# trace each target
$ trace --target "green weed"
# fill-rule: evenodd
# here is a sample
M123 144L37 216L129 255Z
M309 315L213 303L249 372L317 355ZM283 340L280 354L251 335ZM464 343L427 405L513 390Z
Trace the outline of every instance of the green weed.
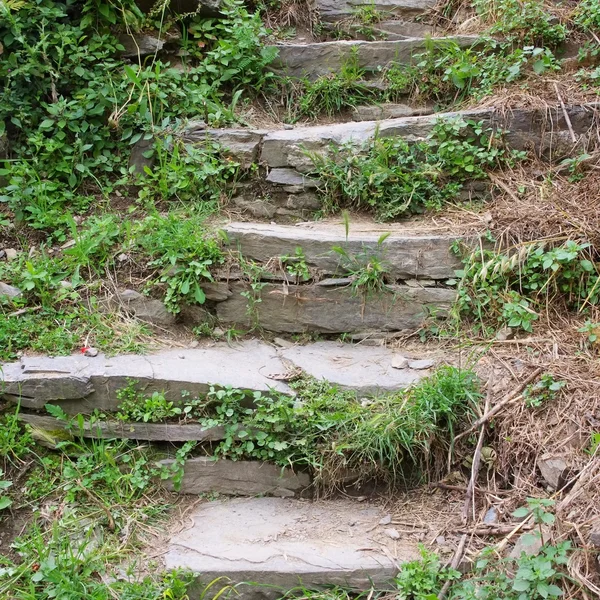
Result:
M404 215L421 212L426 208L437 208L457 199L464 182L476 179L485 179L487 170L520 159L524 155L508 152L501 146L502 134L483 127L482 123L466 122L459 118L438 122L426 141L410 143L401 138L386 138L378 135L361 147L350 144L332 149L326 155L308 154L315 165L315 174L323 183L326 210L331 212L347 207L359 210L371 210L379 219L394 219Z
M501 253L490 250L477 251L464 258L464 268L456 273L460 280L458 287L458 298L455 308L455 316L474 318L478 330L487 331L489 327L494 328L493 322L531 332L533 322L538 318L536 309L551 300L562 301L570 308L579 308L588 303L595 305L600 301L600 279L589 251L590 245L586 242L578 243L571 240L559 246L548 247L544 244L532 244L510 253Z
M558 392L566 385L566 381L559 380L555 380L551 373L544 373L537 382L526 387L523 393L525 404L528 408L537 408L556 398Z

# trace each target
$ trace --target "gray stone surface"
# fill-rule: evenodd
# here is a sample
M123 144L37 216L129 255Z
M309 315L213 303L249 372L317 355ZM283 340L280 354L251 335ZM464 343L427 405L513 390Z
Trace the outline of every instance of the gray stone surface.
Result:
M455 298L455 291L443 288L410 288L398 285L389 286L389 292L365 302L363 298L354 295L349 287L325 287L314 285L291 285L287 286L268 284L261 291L261 302L255 305L256 317L260 326L269 331L294 333L309 332L338 333L371 330L391 331L414 330L422 325L424 319L430 309L435 309L437 315L444 316ZM254 315L248 315L248 300L241 294L250 290L247 284L235 281L231 287L233 294L228 300L217 305L217 316L222 323L252 326Z
M362 345L350 345L332 341L325 341L303 346L297 346L278 351L281 356L315 377L335 384L342 388L355 390L360 394L369 394L384 391L394 391L416 382L423 375L407 368L399 369L392 366L394 354L386 347L366 347Z
M372 2L365 0L316 0L316 5L318 9L320 18L326 22L336 21L352 17L361 6L372 7L381 12L391 15L395 15L403 17L414 17L419 15L432 8L436 5L436 0L376 0Z
M249 461L213 460L208 457L198 457L187 460L184 467L184 474L179 492L186 494L218 493L227 495L248 496L268 495L284 498L295 496L311 485L310 477L304 473L295 473L290 469L267 463L256 461ZM163 483L167 489L174 490L171 479ZM159 463L167 466L173 464L173 459L165 459Z
M166 309L165 305L160 300L147 297L133 290L125 290L119 294L119 299L126 311L130 312L137 318L149 324L161 326L169 326L175 323L176 317Z
M570 136L568 125L560 108L536 109L515 109L506 113L497 112L493 107L460 112L438 113L434 115L388 119L377 121L352 122L266 131L258 130L198 130L193 127L187 128L183 138L198 142L209 139L219 141L226 147L229 143L235 148L236 140L245 145L245 160L255 160L271 168L292 168L302 173L307 173L315 169L307 152L326 153L331 145L336 146L346 143L361 144L374 136L377 130L382 137L401 137L410 142L422 139L427 136L438 119L451 118L460 116L466 120L483 121L484 125L500 127L507 131L506 138L508 145L516 149L533 149L539 154L556 159L561 158L574 145L565 138ZM568 113L574 132L583 143L596 117L596 104L568 107ZM244 136L245 142L239 140Z
M24 408L42 409L49 402L59 404L70 414L89 413L95 409L116 410L119 403L115 392L133 382L140 392L164 391L169 400L179 401L183 390L197 396L206 393L212 384L218 387L230 386L248 390L266 392L271 389L292 395L291 389L281 379L281 375L289 371L290 364L301 368L309 375L364 393L377 390L395 390L405 387L424 374L414 370L392 368L393 353L390 349L347 345L331 341L286 348L274 348L255 339L238 344L217 343L209 347L162 352L145 356L125 355L108 358L101 354L91 359L80 354L63 357L24 357L18 362L0 365L0 395L15 402L20 398ZM122 436L137 439L159 439L152 436L163 435L161 428L168 428L169 439L197 439L189 436L202 434L189 425L175 433L170 432L175 425L127 424ZM119 423L106 424L106 431L118 431ZM211 430L207 435L220 435L219 431Z
M358 106L353 109L352 115L353 121L365 121L380 120L432 114L434 111L434 107L415 107L405 104L382 104L380 105L372 105Z
M128 58L137 58L138 56L145 56L162 50L165 44L165 40L157 36L143 33L130 34L124 33L118 35L118 41L125 48L121 52L121 56Z
M396 20L385 20L374 25L376 29L389 33L406 37L423 37L434 34L433 28L429 25L412 21Z
M218 143L232 159L240 163L243 168L248 168L250 165L258 160L260 143L266 131L247 129L205 129L196 123L192 126L185 129L183 136L184 141L197 143L205 141L209 139Z
M218 501L200 504L191 516L194 524L191 528L171 536L164 559L166 569L189 569L201 578L193 593L199 593L205 584L219 577L227 577L233 584L246 583L237 587L234 596L240 594L243 600L269 600L281 597L283 592L303 584L308 587L339 585L359 590L370 589L373 583L379 588L389 584L402 563L418 558L417 543L406 539L392 540L383 534L377 523L385 514L380 507L346 500L311 502L293 499L254 498ZM247 585L250 581L262 585Z
M266 179L266 181L271 183L288 186L298 186L304 188L313 188L317 187L318 183L316 180L309 178L293 169L285 168L275 168L277 169L272 169Z
M196 423L185 424L169 423L145 423L113 421L92 423L85 421L81 431L76 423L74 430L68 428L68 431L86 438L112 438L175 442L190 441L196 441L205 442L222 440L224 436L224 428L219 426L207 429ZM64 421L59 420L49 416L19 412L19 419L24 422L38 429L50 432L61 431L67 431L68 424Z
M0 392L12 399L21 395L23 407L40 409L49 401L60 401L61 406L71 414L80 412L89 413L94 409L115 410L118 405L116 391L128 385L132 380L138 382L136 388L147 393L164 390L168 398L179 401L183 390L193 395L207 393L211 384L265 392L272 388L289 394L289 389L286 384L266 377L263 373L280 372L284 369L272 348L257 341L249 341L231 347L224 343L201 349L182 349L145 356L133 355L124 355L108 358L103 355L93 358L76 355L64 357L24 357L19 362L2 365L0 376Z
M555 490L559 488L563 479L563 475L568 467L567 463L563 457L546 454L537 459L537 465L543 478L548 485Z
M370 228L350 225L348 237L343 223L331 221L304 227L236 222L227 225L224 229L232 247L240 250L244 257L265 264L272 258L292 254L296 247L302 248L307 264L328 275L344 275L340 265L341 257L331 248L338 245L352 255L367 251L379 255L388 268L390 279L394 281L419 277L430 279L447 279L454 276L454 271L460 267L460 260L451 250L451 245L461 237L442 235L415 235L406 230L372 224ZM379 250L377 243L383 233L390 233Z
M450 41L455 42L461 47L469 47L477 41L477 37L465 36L457 36L448 38L432 38L428 41L420 38L410 38L399 40L375 41L339 41L302 44L277 44L278 56L269 66L276 72L289 77L313 79L339 71L342 66L350 60L356 58L359 67L368 72L376 72L380 69L392 64L412 64L413 56L424 52L427 44L442 45Z
M18 288L9 284L0 281L0 300L2 297L6 297L11 300L17 298L22 295L22 291Z

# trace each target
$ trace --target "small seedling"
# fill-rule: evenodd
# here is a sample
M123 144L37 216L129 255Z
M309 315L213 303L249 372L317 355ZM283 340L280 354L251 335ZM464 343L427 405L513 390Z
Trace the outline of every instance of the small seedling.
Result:
M547 402L554 400L557 394L567 383L561 380L555 380L551 373L544 373L538 382L531 384L524 390L523 395L525 399L525 405L529 408L538 408Z

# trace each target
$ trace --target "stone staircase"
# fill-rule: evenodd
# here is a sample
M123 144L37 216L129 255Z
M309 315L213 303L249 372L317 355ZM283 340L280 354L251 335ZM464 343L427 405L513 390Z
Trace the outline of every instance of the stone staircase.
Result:
M184 141L197 144L217 141L241 166L261 165L256 180L240 185L229 206L235 217L222 225L230 250L259 265L261 274L253 281L237 264L217 274L216 281L204 286L208 302L196 313L195 322L216 322L223 327L254 327L281 334L352 334L356 340L379 334L414 334L430 315L443 316L455 300L455 290L446 283L461 263L451 249L456 243L479 244L472 232L454 233L413 222L382 225L360 215L350 215L349 227L339 218L311 221L323 205L307 152L328 152L332 146L363 143L376 135L403 138L411 143L426 138L438 118L462 117L507 130L506 142L515 149L531 149L540 156L555 158L578 142L583 145L596 116L595 105L550 109L481 110L268 129L211 129L201 122L190 122L183 134ZM260 462L213 461L201 455L187 462L181 490L189 494L218 493L251 497L199 503L191 514L192 526L171 536L164 558L166 568L189 569L200 576L198 587L224 576L234 584L253 581L236 589L245 598L276 598L298 586L344 585L359 589L386 585L405 561L418 557L417 540L391 528L381 507L346 498L314 503L302 498L311 482L307 475ZM341 344L333 340L300 345L285 341L278 346L255 340L230 345L221 343L142 356L27 357L1 368L2 398L22 405L22 420L53 437L73 435L62 422L40 413L47 403L59 404L67 413L90 415L94 410L113 411L117 408L116 392L133 380L143 392L163 391L174 401L184 392L204 395L212 385L264 392L293 393L287 382L298 370L365 395L400 389L417 381L437 362L377 346ZM387 15L379 27L390 39L279 44L275 70L288 76L313 78L334 73L352 56L372 76L394 63L410 63L425 47L430 28L413 20L436 3L431 0L377 0L373 6ZM86 417L81 436L114 437L163 442L197 441L202 445L223 439L223 428L205 429L196 424L92 423ZM350 255L375 255L387 265L384 292L368 298L355 293L336 246ZM359 3L316 0L322 21L332 25L351 17ZM306 276L291 275L283 257L294 256L298 247L307 270ZM489 191L486 183L476 181L465 192L467 197L484 198ZM474 37L433 38L432 44L472 45Z

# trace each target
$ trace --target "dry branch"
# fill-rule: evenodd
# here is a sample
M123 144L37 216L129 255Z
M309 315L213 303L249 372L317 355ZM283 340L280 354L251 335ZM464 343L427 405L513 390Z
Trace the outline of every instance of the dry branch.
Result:
M517 399L517 395L529 384L543 372L544 368L538 368L533 372L499 403L495 405L492 409L479 419L474 422L467 430L456 436L454 440L455 442L471 433L489 421L494 416L500 412L507 404Z

